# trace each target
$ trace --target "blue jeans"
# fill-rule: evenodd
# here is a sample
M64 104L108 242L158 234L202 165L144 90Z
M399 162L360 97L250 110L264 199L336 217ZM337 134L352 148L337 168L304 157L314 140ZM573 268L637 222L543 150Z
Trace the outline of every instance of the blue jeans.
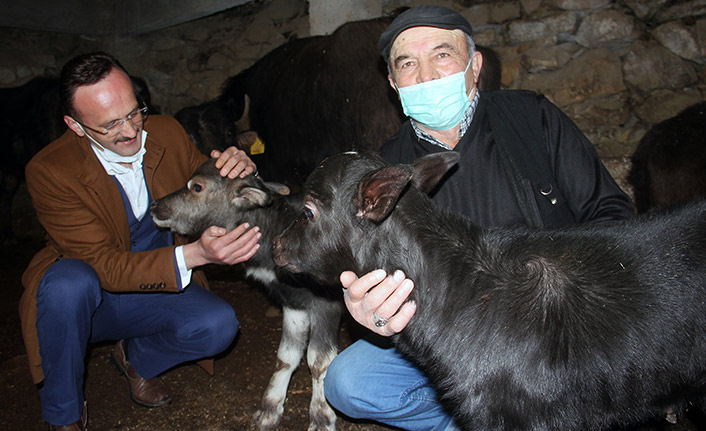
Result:
M112 293L101 289L100 280L91 266L78 259L63 259L51 265L42 278L37 295L37 327L44 379L40 393L43 420L54 425L65 425L78 421L83 409L83 385L85 352L89 343L108 340L128 339L128 352L130 363L143 378L150 379L177 364L215 355L228 347L236 335L239 324L231 306L201 286L191 284L181 293Z
M449 431L457 429L439 402L436 392L422 372L393 347L385 345L385 340L380 341L376 338L372 338L359 340L339 354L330 365L324 382L326 397L333 407L351 418L372 420L407 430L422 430Z

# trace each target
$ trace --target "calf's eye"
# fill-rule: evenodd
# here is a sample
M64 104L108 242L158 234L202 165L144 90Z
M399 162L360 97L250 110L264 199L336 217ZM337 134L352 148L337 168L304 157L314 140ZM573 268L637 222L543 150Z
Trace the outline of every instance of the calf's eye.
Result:
M304 214L308 220L313 220L315 215L313 211L309 208L305 207L304 210Z
M198 193L202 191L203 187L199 184L197 183L193 185L192 190Z

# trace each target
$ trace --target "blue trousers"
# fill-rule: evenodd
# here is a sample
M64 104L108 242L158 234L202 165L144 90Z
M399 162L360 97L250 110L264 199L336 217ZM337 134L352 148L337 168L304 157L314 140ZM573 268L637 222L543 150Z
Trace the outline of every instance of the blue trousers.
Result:
M423 372L394 348L375 338L358 340L338 355L329 367L324 383L325 395L333 407L352 418L372 420L407 430L424 430L449 431L458 429L439 402L435 389L431 386Z
M131 364L144 379L151 379L177 364L215 355L223 351L232 343L239 326L233 307L202 287L192 284L180 293L112 293L102 290L99 279L93 268L81 260L64 259L55 263L47 270L40 283L37 295L37 327L44 379L40 392L43 420L54 425L65 425L78 421L83 409L83 384L86 348L89 343L110 340L128 339L128 355Z

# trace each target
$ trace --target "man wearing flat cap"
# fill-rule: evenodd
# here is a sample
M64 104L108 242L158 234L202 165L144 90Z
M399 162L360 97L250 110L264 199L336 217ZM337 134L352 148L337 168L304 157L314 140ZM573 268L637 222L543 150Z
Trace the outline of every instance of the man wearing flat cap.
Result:
M471 26L462 15L445 7L420 5L408 9L396 17L380 37L378 48L388 65L390 84L397 92L404 111L409 119L381 149L381 155L390 163L410 163L420 156L433 152L456 151L461 155L458 166L430 195L437 206L460 214L481 227L508 226L558 227L579 223L608 223L635 215L632 203L606 170L592 145L574 123L545 97L529 91L507 90L479 92L476 85L484 60L473 43ZM333 406L350 417L373 420L407 430L454 430L458 428L439 401L438 393L429 383L424 373L381 337L371 336L356 342L337 357L328 370L325 382L325 393ZM347 271L341 274L346 306L357 321L378 335L389 336L401 331L414 316L416 305L405 300L415 285L399 270L390 275L379 269L364 275Z

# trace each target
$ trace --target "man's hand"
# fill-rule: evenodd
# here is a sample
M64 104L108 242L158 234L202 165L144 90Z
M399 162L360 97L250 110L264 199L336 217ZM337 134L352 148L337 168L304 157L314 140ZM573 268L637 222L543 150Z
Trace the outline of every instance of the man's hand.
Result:
M227 265L231 265L246 261L254 255L259 248L258 242L261 236L258 226L250 228L249 223L244 223L228 233L223 227L211 226L205 231L198 240L184 246L184 257L187 268L191 269L200 266L213 263Z
M375 270L359 278L352 271L346 271L341 274L340 279L344 289L344 300L347 308L357 322L379 335L388 336L394 335L406 327L416 311L416 302L410 301L405 303L414 286L412 281L406 278L403 272L398 270L391 276L387 276L384 270ZM381 326L376 326L376 322L380 319L387 319L387 323Z
M232 146L225 149L222 153L216 149L211 152L211 157L218 158L215 165L220 171L221 176L233 179L239 176L242 178L257 171L256 165L251 161L247 154L243 151Z

